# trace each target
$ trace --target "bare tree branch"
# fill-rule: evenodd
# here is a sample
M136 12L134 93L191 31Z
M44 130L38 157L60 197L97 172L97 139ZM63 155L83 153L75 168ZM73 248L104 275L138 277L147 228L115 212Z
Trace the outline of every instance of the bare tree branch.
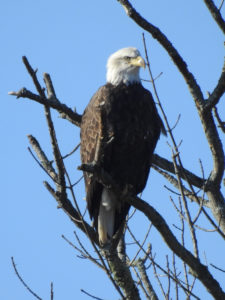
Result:
M217 85L211 94L209 95L208 100L207 99L204 106L204 110L211 110L214 106L218 104L218 103L225 91L225 61L224 59L224 63L220 77L218 81Z
M205 3L209 11L216 22L221 30L222 30L225 35L225 23L220 12L220 10L223 4L223 1L221 4L219 10L216 6L212 0L204 0Z
M224 134L225 132L225 122L222 121L219 115L218 111L216 107L213 107L213 111L216 119L217 119L218 125L219 123L218 127L220 127L220 128Z
M39 161L40 164L53 181L57 182L58 181L58 177L56 172L52 165L45 154L36 138L31 135L29 135L27 136L30 144L33 149L38 157Z
M114 276L115 282L121 287L125 294L127 300L139 300L141 299L139 293L139 292L133 280L129 269L127 265L122 262L119 258L116 252L117 251L106 251L108 250L104 251L104 252L108 262L111 270Z
M53 300L54 298L53 284L53 282L51 282L51 291L50 300Z
M7 94L15 96L18 98L26 98L34 101L39 103L43 105L47 105L52 108L57 110L60 114L61 117L66 119L75 125L79 127L81 122L81 118L82 116L75 112L65 104L62 103L57 99L53 97L47 100L31 92L25 88L23 88L17 92L13 91L12 91Z
M149 297L150 300L156 300L160 299L158 298L156 293L147 275L143 260L140 257L135 264L136 265L139 271L141 278L142 281L148 293Z
M179 166L178 165L178 169L181 175L181 178L185 180L186 180L186 177L190 183L195 186L202 189L203 188L205 184L205 180L204 180L193 173L184 168L182 168ZM152 163L154 167L154 164L160 168L169 172L175 174L175 169L173 163L166 159L156 154L153 155ZM185 177L184 175L185 173Z
M85 294L91 298L94 299L101 300L105 300L101 298L100 298L90 294L91 293L86 292L85 290L81 289L81 292Z
M220 11L224 3L224 0L222 0L220 6L219 5L219 9Z
M32 294L36 299L41 300L43 299L39 297L25 282L21 276L18 271L13 257L11 257L13 267L16 274L19 279L23 285L29 292L31 294Z

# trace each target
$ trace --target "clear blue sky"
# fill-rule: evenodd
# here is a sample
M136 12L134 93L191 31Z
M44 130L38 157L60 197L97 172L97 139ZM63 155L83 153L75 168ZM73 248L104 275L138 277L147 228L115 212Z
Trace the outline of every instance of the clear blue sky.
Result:
M1 85L0 89L1 109L0 125L1 133L1 199L0 222L1 249L0 262L0 299L9 300L23 299L28 300L33 299L16 277L12 267L10 257L14 256L18 269L25 280L35 292L44 299L50 299L50 281L54 282L55 300L89 299L80 292L81 288L95 295L108 300L119 299L117 295L103 272L90 262L78 258L75 251L61 238L61 233L74 242L74 226L63 212L58 209L55 201L44 188L42 181L48 179L29 154L27 150L28 143L26 135L33 134L52 159L47 129L42 106L27 100L6 95L10 91L19 89L24 86L35 92L30 78L21 61L22 55L26 55L34 68L38 68L38 75L42 82L42 72L47 72L51 74L58 98L69 106L82 113L90 98L99 86L105 83L105 68L107 57L113 52L123 47L132 46L139 48L143 55L142 30L128 18L116 0L50 1L7 0L0 4L1 51L0 62ZM139 12L164 32L183 56L205 93L212 90L216 83L222 67L224 54L223 36L212 19L202 1L191 0L187 1L176 0L172 1L132 1ZM175 123L180 112L182 117L174 132L177 142L183 140L181 149L184 166L201 175L198 159L202 159L207 177L211 167L210 155L194 105L182 78L163 49L146 32L146 39L154 75L163 74L157 81L158 91L171 125ZM143 195L167 220L170 226L174 221L173 209L169 200L168 193L163 187L165 183L158 174L152 171L148 185ZM79 142L79 130L64 120L59 119L54 113L58 136L63 154L70 152ZM202 243L200 250L202 258L204 250L209 248L208 261L217 265L224 256L225 246L218 240L213 240L213 235L199 232ZM166 250L160 236L153 230L151 241L160 261L164 263ZM81 177L76 168L80 162L78 153L67 162L74 181ZM156 152L170 160L171 155L166 138L161 138ZM84 209L84 191L82 182L75 190L78 200ZM134 230L138 235L148 223L141 223L142 218L137 215L138 225ZM212 299L205 294L205 289L199 285L203 299ZM220 103L221 116L225 116L225 110ZM215 244L222 250L215 255ZM141 76L148 79L148 73L142 71ZM80 232L80 237L87 246L85 237ZM214 272L216 278L221 279L221 274ZM152 86L144 84L151 90ZM225 6L222 11L225 16Z

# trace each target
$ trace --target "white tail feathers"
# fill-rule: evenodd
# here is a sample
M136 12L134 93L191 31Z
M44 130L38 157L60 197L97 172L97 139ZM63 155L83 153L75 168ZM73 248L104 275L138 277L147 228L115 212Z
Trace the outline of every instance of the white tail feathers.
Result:
M100 206L99 210L98 221L98 228L99 240L100 244L104 245L108 243L109 239L113 236L114 231L115 215L116 203L116 199L115 194L111 191L105 188L104 188L102 193Z

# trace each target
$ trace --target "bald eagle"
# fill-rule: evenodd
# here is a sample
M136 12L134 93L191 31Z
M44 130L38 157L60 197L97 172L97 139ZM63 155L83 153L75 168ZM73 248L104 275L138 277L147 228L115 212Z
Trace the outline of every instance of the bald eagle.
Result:
M151 93L142 86L139 74L140 67L145 68L145 62L136 48L129 47L121 49L110 56L107 63L107 83L98 89L87 106L82 117L81 128L81 159L83 164L92 163L96 163L105 171L109 174L115 183L119 186L121 191L129 190L131 194L136 195L143 191L147 181L151 164L152 156L161 132L165 131L162 121L159 116ZM94 224L99 236L99 241L101 245L105 245L110 242L111 238L123 224L130 207L130 205L122 200L122 194L118 195L111 189L106 188L97 180L95 175L90 173L84 172L87 205L90 217L94 219Z

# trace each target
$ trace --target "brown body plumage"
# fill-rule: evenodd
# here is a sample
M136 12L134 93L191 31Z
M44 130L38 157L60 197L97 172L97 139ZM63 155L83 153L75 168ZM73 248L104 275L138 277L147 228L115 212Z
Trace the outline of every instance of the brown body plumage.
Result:
M122 82L117 85L108 83L100 88L92 98L85 111L82 118L81 131L81 155L82 163L88 163L95 162L109 174L122 191L127 189L134 195L139 194L145 187L150 169L152 156L161 131L164 127L156 109L151 93L142 86L141 83L134 83L127 85ZM108 239L117 231L125 219L130 206L112 191L103 187L92 174L84 173L86 190L86 197L88 209L91 218L94 218L94 224L99 234L100 242L103 244L107 243Z

